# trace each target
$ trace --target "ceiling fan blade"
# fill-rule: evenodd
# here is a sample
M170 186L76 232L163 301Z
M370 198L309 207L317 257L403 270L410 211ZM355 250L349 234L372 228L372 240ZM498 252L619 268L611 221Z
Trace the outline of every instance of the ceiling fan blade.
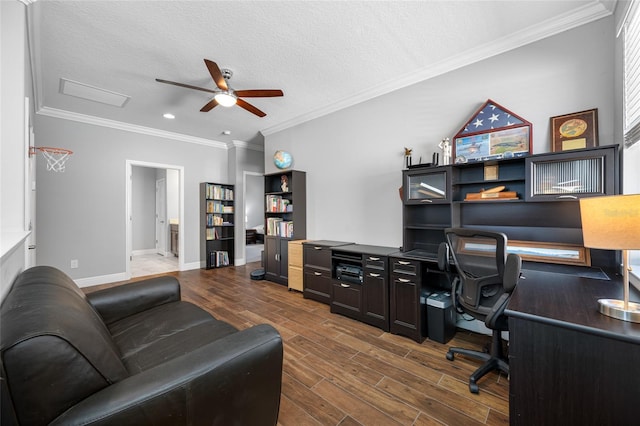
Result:
M228 87L226 81L223 76L221 71L216 63L205 58L204 61L210 74L219 89L227 91Z
M181 87L197 90L213 93L219 93L216 91L212 90L195 86L190 85L171 81L156 78L155 80L158 82L167 84L174 85Z
M283 96L283 90L236 90L235 93L237 96L244 97L276 97Z
M237 105L254 114L260 117L263 117L267 114L263 112L254 106L239 98L237 100Z
M209 111L218 105L218 102L214 98L204 106L202 107L200 111L203 112L207 112Z

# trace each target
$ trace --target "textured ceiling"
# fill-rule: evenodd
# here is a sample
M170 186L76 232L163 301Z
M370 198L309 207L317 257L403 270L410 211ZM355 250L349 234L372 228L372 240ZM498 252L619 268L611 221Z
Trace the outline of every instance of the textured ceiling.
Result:
M371 98L611 14L615 2L576 1L263 1L58 1L39 0L29 5L29 22L35 78L36 101L40 113L117 126L133 126L180 134L193 141L253 142L258 132L269 133ZM211 94L158 83L155 77L213 89L214 85L203 62L204 58L213 60L222 68L230 68L234 73L229 85L236 89L283 89L285 97L246 99L268 114L260 119L239 107L218 107L207 113L198 110L211 99ZM61 77L130 96L129 102L121 108L59 94ZM162 118L164 112L174 113L175 121ZM222 135L223 130L231 130L231 135Z

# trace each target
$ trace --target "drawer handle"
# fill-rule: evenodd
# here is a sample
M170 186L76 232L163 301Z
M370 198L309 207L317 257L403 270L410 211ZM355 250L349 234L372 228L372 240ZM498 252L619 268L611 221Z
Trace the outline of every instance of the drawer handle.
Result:
M373 277L380 277L380 274L374 273L370 273L370 276Z
M314 246L314 249L317 250L322 250L322 247L318 246Z
M433 203L433 200L428 199L424 199L419 202L423 203Z
M407 283L411 282L411 280L400 278L398 278L398 282L399 281L403 283Z
M411 263L412 262L404 261L399 261L397 262L401 265L410 265Z
M341 284L340 283L341 287L346 288L350 288L350 285L342 283Z
M322 274L323 273L315 272L314 271L314 275L317 276L321 276Z
M381 259L378 257L369 257L369 260L374 261L378 261Z
M560 199L578 199L578 197L577 196L569 195L561 195L555 198Z

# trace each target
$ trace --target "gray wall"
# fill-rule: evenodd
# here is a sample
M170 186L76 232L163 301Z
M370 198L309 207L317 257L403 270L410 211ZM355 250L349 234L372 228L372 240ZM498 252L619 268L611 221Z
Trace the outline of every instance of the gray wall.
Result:
M185 208L184 227L184 262L188 265L199 265L199 183L205 181L228 182L228 149L207 146L45 116L36 115L36 144L66 147L74 152L63 173L46 172L43 161L38 161L38 187L37 194L38 264L53 265L67 272L72 278L107 277L126 271L126 217L126 184L125 177L127 160L184 167ZM79 259L79 269L69 269L71 259ZM261 162L256 159L256 168L262 168Z
M404 147L412 148L414 164L422 156L427 163L443 137L451 138L487 99L491 99L533 123L533 153L550 152L549 117L598 107L600 145L615 143L614 130L614 19L609 17L388 94L265 137L265 174L277 171L272 161L272 154L279 149L289 151L294 157L293 168L307 171L307 237L313 239L347 240L360 243L399 247L402 241L401 228L401 203L397 189L402 185L401 175Z
M245 212L246 217L247 217L245 225L250 228L260 225L264 223L264 179L262 176L250 175L246 179L246 189Z

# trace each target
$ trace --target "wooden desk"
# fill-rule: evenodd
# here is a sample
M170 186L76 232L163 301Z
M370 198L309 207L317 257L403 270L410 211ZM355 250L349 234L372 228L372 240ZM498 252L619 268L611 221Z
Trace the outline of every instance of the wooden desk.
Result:
M619 277L610 281L590 279L567 275L524 270L525 279L519 282L506 311L509 316L510 339L509 350L510 372L510 425L625 425L638 424L638 404L640 400L640 325L610 318L599 313L597 300L601 298L622 299L622 285ZM638 300L638 293L632 293L632 299Z

